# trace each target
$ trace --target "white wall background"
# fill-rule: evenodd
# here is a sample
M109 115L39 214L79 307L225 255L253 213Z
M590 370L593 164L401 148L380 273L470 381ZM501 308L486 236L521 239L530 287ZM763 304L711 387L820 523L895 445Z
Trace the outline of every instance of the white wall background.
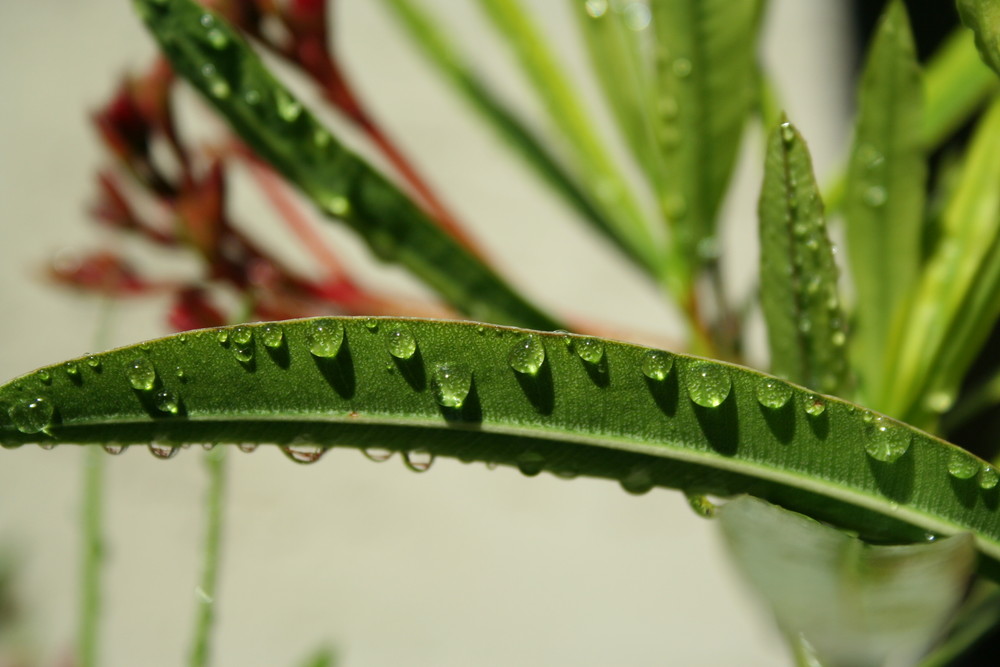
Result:
M335 451L311 468L293 465L274 449L230 457L227 525L215 665L294 665L323 642L337 645L347 666L436 666L770 665L786 661L780 640L725 564L713 525L692 515L681 494L660 490L636 499L607 481L523 478L517 473L439 460L427 475L410 474L398 461L376 466L353 452ZM104 160L86 116L108 96L118 76L146 62L153 48L134 16L117 0L41 0L0 5L0 380L91 350L99 317L99 303L45 284L41 269L57 253L105 244L83 212L93 196L94 171ZM337 31L348 69L371 106L519 285L541 302L638 335L671 333L671 313L633 269L581 229L560 202L538 186L423 63L375 2L340 0ZM108 562L103 630L104 665L182 665L194 620L204 478L199 451L190 450L165 463L138 449L107 461ZM73 447L46 452L25 448L0 452L0 549L20 555L17 588L31 630L21 638L37 650L38 664L54 665L73 645L78 597L79 492L83 458ZM841 4L811 0L772 1L764 52L786 94L789 114L808 138L821 174L836 161L846 136L845 39ZM438 0L427 3L447 18L488 72L524 110L536 108L504 54L467 1ZM754 200L760 177L751 166L741 172L725 243L740 256L729 282L743 285L754 266ZM123 344L164 332L164 303L124 304L115 311L111 345ZM532 3L580 79L586 70L565 2ZM275 218L249 194L237 204L237 217L262 227ZM386 285L421 293L396 271ZM361 247L333 231L350 255ZM351 260L369 276L364 258Z

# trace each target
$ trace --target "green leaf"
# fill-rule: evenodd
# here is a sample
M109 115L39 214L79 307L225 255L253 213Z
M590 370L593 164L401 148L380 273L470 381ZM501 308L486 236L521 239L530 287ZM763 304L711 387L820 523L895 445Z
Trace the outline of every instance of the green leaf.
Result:
M367 318L322 318L190 332L45 368L0 386L0 441L10 448L24 443L158 443L155 450L166 456L173 446L192 442L277 443L298 460L316 459L328 446L379 447L408 453L414 466L424 466L431 455L517 467L525 474L551 473L614 479L636 494L660 486L718 495L748 493L855 531L869 539L919 541L927 534L974 533L986 573L1000 574L1000 489L996 471L967 452L920 431L850 404L742 367L596 338L460 322Z
M861 393L866 403L884 409L888 401L885 394L895 389L885 371L895 347L894 325L898 327L920 271L925 187L927 174L926 161L920 135L923 118L922 82L905 8L900 0L894 0L887 8L876 31L861 82L857 120L849 168L844 212L851 270L856 296L852 342Z
M637 257L642 257L645 266L654 268L661 277L675 268L662 262L662 246L631 190L597 132L583 102L549 46L548 42L518 0L479 0L480 6L513 51L523 71L547 110L551 121L564 138L581 178L599 205L615 226L615 232Z
M963 598L975 565L975 546L971 535L964 534L928 543L899 546L873 546L836 529L755 498L742 497L724 505L718 513L721 528L736 567L766 601L786 635L804 640L822 665L851 667L913 664L940 633Z
M983 64L976 51L972 32L957 28L940 47L926 66L924 74L925 106L921 135L924 148L932 151L973 115L1000 87L1000 82L992 71Z
M893 381L893 392L887 392L885 410L890 413L902 415L919 424L932 424L937 415L950 407L961 381L1000 313L1000 140L1000 101L996 101L981 120L971 143L957 188L945 211L935 252L929 259L914 293L913 302L896 346L895 364L888 372Z
M659 188L659 194L681 253L692 259L714 242L717 214L734 166L745 121L754 107L757 91L756 42L763 3L759 0L652 0L650 4L656 38L655 56L658 84L656 129L658 146L665 162L666 179Z
M559 325L520 296L498 276L437 225L401 191L353 153L344 148L268 70L244 40L219 17L190 0L135 0L135 6L173 66L226 118L234 130L261 156L310 197L325 214L345 222L359 233L378 257L402 264L458 309L478 319L556 329Z
M831 243L827 234L822 203L813 173L811 159L805 142L791 123L785 122L772 131L768 140L764 180L759 205L761 249L760 272L762 309L767 323L771 355L771 369L775 374L828 393L844 394L848 388L849 370L845 350L847 335L837 284L838 274Z
M992 68L995 72L1000 73L1000 3L996 0L957 0L957 8L963 24L973 31L977 48L983 61Z
M382 0L425 55L465 99L536 172L547 183L571 205L579 215L655 276L660 270L647 252L637 252L617 235L615 225L608 216L597 207L592 195L582 188L573 174L566 169L529 126L490 89L489 85L476 74L458 52L457 48L413 0Z

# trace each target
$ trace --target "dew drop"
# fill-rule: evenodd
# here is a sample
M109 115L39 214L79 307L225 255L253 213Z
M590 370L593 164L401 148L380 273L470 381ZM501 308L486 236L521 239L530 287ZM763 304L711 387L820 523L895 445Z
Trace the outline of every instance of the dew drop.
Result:
M51 426L54 414L54 406L49 400L42 397L35 397L21 400L13 405L8 411L8 415L16 428L21 432L27 434L32 434L46 431Z
M786 122L781 124L780 129L781 137L784 143L789 144L793 143L795 139L795 133L794 129L790 123Z
M364 322L364 326L371 332L377 332L379 328L379 321L375 318L366 318Z
M249 106L254 106L260 103L261 95L259 91L255 89L248 89L243 96L244 100Z
M690 60L686 58L677 58L672 63L671 67L673 74L679 78L685 78L691 74L692 68L692 64Z
M654 484L652 473L648 465L637 465L630 470L627 475L620 480L620 484L623 489L630 494L635 495L641 495L647 493L653 488Z
M766 408L773 410L779 410L787 404L793 393L792 387L783 382L769 378L761 378L758 382L756 389L756 396L759 403Z
M599 18L605 15L608 9L608 0L586 0L585 5L585 9L588 15L592 18Z
M142 358L137 358L125 365L125 373L128 380L133 389L140 391L149 391L153 389L157 378L155 369L152 363L148 359Z
M327 358L336 357L340 350L344 336L344 327L340 321L325 319L310 323L306 334L306 338L309 351L316 357Z
M216 334L216 341L222 345L228 344L229 340L229 331L225 329L219 329Z
M236 345L245 346L250 344L253 339L253 330L247 326L241 325L232 330L231 335L231 339Z
M260 331L261 339L265 347L278 348L282 346L284 341L284 334L282 329L279 325L273 324L263 325Z
M370 460L377 463L381 463L390 459L394 454L393 450L376 447L369 447L361 450L363 455Z
M322 203L325 210L332 215L337 217L341 217L346 215L350 212L351 208L350 200L345 196L338 194L323 197Z
M881 462L890 463L895 461L905 454L911 443L911 434L907 430L880 416L875 416L867 421L868 425L864 447L867 454L874 459Z
M519 373L532 376L537 375L545 361L545 347L543 341L535 335L528 335L516 343L510 350L508 354L508 363L513 370Z
M155 397L155 402L157 409L163 412L176 415L179 411L179 401L176 395L169 391L159 391Z
M449 408L461 408L470 391L473 377L472 372L460 365L447 363L436 366L432 375L431 386L435 400L441 406Z
M927 396L925 403L926 408L935 413L942 414L950 409L954 402L955 398L951 393L944 391L936 391Z
M332 137L329 132L322 128L317 128L313 134L313 142L316 147L322 149L330 144Z
M403 457L404 465L413 472L426 472L433 464L435 457L430 451L420 449L404 452Z
M52 379L51 374L47 369L39 369L36 374L36 376L42 383L47 385L51 383Z
M73 377L79 376L79 367L77 363L72 361L64 363L64 368L67 374Z
M516 460L516 464L521 473L529 477L536 476L541 473L545 466L545 460L544 456L537 452L531 451L527 451L520 454Z
M45 451L52 451L57 447L56 443L39 443L38 446L41 449Z
M224 32L216 28L211 30L207 34L207 38L211 46L217 50L221 50L227 47L229 43L229 39Z
M709 499L706 495L700 494L686 493L686 497L689 507L699 516L703 518L712 518L716 516L719 507Z
M863 198L866 204L872 207L880 207L886 203L887 195L885 188L881 186L870 186L864 193Z
M823 414L826 408L826 403L824 399L815 394L810 393L802 396L802 402L803 410L809 415L813 417L817 417Z
M183 382L187 382L187 374L183 367L177 365L174 369L174 374L177 378Z
M209 92L212 96L221 99L228 97L231 91L227 82L219 76L214 65L209 63L202 66L201 71L202 76L207 80Z
M96 371L100 371L102 364L101 359L93 355L88 355L86 358L86 362L88 366Z
M107 453L111 455L119 455L127 450L128 446L120 443L106 443L101 445L103 450Z
M199 21L202 26L207 29L214 28L216 24L215 17L210 13L205 13L200 16Z
M1000 475L994 467L990 465L986 465L981 468L979 479L979 486L984 490L989 490L995 488L1000 480Z
M257 449L258 444L254 443L241 443L237 445L239 450L245 453L251 453Z
M642 31L650 25L651 21L651 12L649 7L643 2L633 2L624 8L622 13L624 22L627 28L633 31Z
M698 405L707 408L717 407L725 401L731 391L731 380L725 368L708 362L694 362L689 367L688 393L691 400Z
M960 450L956 450L950 453L948 464L948 471L950 475L958 479L970 479L978 473L980 469L979 462L970 455Z
M385 342L387 351L394 357L398 359L405 360L412 358L417 350L417 341L406 325L396 325L386 333Z
M598 364L603 360L605 349L604 343L600 339L583 337L581 338L576 338L572 340L572 347L574 351L581 359L590 364Z
M154 442L149 443L148 448L152 455L160 459L167 459L171 458L177 454L180 448L175 446L159 443L154 441Z
M837 330L832 333L831 338L831 343L836 347L841 347L845 345L847 341L846 333L841 330Z
M278 89L275 94L277 112L280 118L285 121L291 123L296 121L300 116L302 111L302 107L300 103L283 90Z
M295 443L279 446L287 457L298 463L305 464L313 463L319 460L326 452L327 448L322 445L317 444Z
M673 356L666 352L658 350L649 350L644 353L641 365L641 371L643 375L652 380L657 381L662 381L666 379L673 367Z
M216 446L217 443L204 443L200 446L206 451L209 451L213 450Z

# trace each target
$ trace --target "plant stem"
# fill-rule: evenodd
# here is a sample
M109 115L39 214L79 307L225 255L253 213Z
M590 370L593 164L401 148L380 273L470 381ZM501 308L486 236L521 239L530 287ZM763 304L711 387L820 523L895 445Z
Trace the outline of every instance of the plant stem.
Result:
M102 531L103 477L106 455L98 446L90 446L84 453L84 481L82 510L83 532L83 547L81 575L81 600L78 645L78 662L81 667L94 667L98 666L98 636L101 605L101 576L104 549Z
M201 582L196 591L198 598L195 631L189 661L190 667L203 667L209 663L210 641L215 619L215 600L223 520L223 498L225 483L225 447L217 447L205 453L205 464L208 472L209 484L206 499L206 527L204 545Z

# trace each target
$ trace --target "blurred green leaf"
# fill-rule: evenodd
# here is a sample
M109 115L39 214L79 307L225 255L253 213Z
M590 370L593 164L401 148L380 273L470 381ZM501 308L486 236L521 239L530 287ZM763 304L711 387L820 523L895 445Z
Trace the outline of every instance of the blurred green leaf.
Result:
M888 6L877 28L861 81L856 126L848 172L845 211L850 270L856 292L852 348L863 402L883 409L893 384L884 372L896 348L893 327L898 325L920 271L927 167L919 130L924 119L922 82L906 11L900 0L894 0Z
M924 71L924 117L920 135L925 149L933 150L973 115L1000 87L997 77L979 58L975 48L973 34L968 30L956 29L940 47L928 63Z
M845 395L848 388L849 369L846 354L847 334L837 285L838 273L824 218L823 207L813 173L810 155L803 139L791 123L785 122L772 131L768 140L764 180L759 205L761 252L760 264L761 302L768 329L772 372L795 382L829 393Z
M260 59L236 32L219 17L191 0L135 0L135 6L178 73L186 79L226 118L233 129L262 157L310 197L324 213L347 223L360 234L378 258L402 264L456 308L477 319L534 326L544 329L558 328L558 324L519 295L497 275L437 225L399 189L341 144L267 69Z
M992 68L995 72L1000 73L1000 2L996 0L957 0L957 8L962 21L975 34L975 43L983 61Z
M975 567L975 545L971 535L964 534L923 544L900 546L872 546L839 530L753 497L745 496L725 504L718 512L721 528L737 569L766 601L786 635L807 645L821 664L831 667L880 667L886 664L913 664L941 632L962 599Z

